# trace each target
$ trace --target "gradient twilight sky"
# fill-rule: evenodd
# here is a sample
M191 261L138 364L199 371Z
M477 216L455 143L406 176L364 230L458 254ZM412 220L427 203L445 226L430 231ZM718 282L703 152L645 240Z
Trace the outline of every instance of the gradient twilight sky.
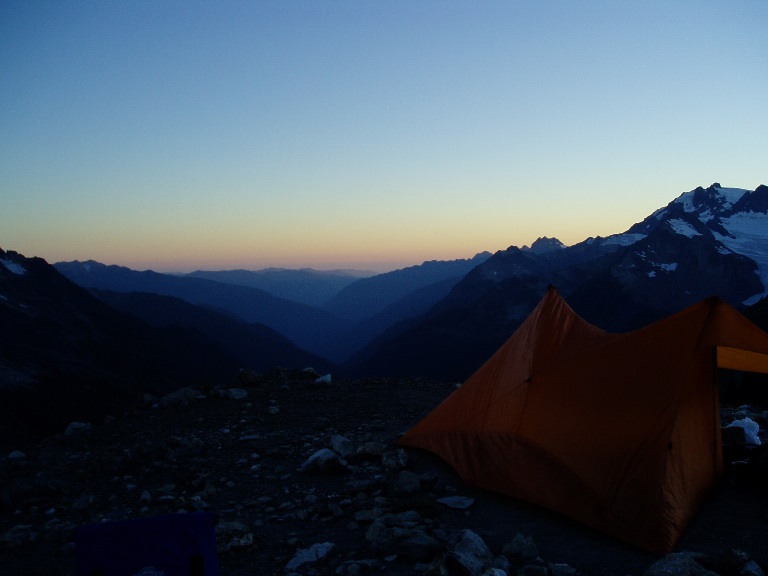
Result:
M480 251L527 245L540 236L555 236L570 245L590 237L621 232L686 191L713 183L752 189L768 181L768 4L765 0L687 1L465 1L396 0L203 2L158 0L36 2L0 0L0 247L53 262L79 259L161 271L268 267L361 268L383 271L437 259L467 258Z

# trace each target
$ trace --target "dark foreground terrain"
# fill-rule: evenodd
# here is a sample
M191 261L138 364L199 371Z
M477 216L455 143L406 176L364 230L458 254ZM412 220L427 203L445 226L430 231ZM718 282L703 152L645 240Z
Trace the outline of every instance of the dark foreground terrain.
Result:
M248 395L218 391L181 393L152 403L126 416L23 446L12 446L0 455L0 573L6 575L74 575L73 529L79 525L185 511L206 510L216 512L219 572L223 576L286 574L473 574L473 568L451 556L457 542L470 536L488 546L497 574L530 574L615 576L642 575L659 559L540 508L466 486L447 466L431 455L413 450L399 450L394 444L399 435L417 422L453 390L452 384L415 380L372 380L317 383L302 372L272 372L265 378L245 378L240 386ZM768 496L756 483L724 481L706 502L682 538L677 550L696 552L701 563L722 576L742 573L746 566L768 568ZM301 552L316 544L323 559L301 562ZM304 466L309 457L319 452L317 463Z

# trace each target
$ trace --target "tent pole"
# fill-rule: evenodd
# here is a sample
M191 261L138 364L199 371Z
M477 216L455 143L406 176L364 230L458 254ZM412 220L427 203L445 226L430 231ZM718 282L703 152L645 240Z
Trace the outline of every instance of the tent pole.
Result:
M713 395L712 397L713 405L713 480L716 482L718 478L718 461L721 457L721 446L719 441L720 427L720 416L719 401L720 387L719 368L717 358L717 346L712 346L713 386Z

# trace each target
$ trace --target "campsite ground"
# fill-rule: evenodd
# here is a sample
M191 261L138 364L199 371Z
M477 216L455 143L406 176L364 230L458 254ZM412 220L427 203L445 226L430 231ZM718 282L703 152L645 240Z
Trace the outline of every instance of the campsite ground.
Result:
M496 555L519 533L531 537L544 561L569 565L585 576L640 576L657 558L538 507L466 486L447 465L428 453L407 449L408 460L394 467L382 464L382 455L397 455L393 442L453 390L453 384L416 380L372 380L335 382L321 386L294 373L276 373L247 385L248 398L179 399L165 407L146 407L127 416L93 426L92 430L16 446L25 456L0 457L0 564L5 574L74 574L73 530L77 525L203 508L216 512L219 522L219 563L221 576L281 574L298 549L329 541L336 546L327 560L302 567L299 571L318 574L353 573L410 574L423 573L431 559L415 560L388 548L371 549L370 518L389 512L416 511L429 532L446 534L468 528L480 535ZM735 549L743 551L768 570L768 494L753 482L734 486L726 481L706 500L676 548L708 554L723 576L729 575L725 563ZM349 466L322 472L298 471L309 455L326 446L335 434L351 439L356 453L348 458ZM422 489L407 495L396 492L396 479L402 466L422 477ZM442 507L434 499L448 494L474 498L474 502L466 511Z

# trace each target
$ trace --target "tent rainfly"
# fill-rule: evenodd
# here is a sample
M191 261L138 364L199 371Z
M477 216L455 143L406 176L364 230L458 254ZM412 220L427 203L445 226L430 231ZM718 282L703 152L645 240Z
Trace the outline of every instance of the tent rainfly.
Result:
M542 300L510 338L469 379L399 440L399 444L429 450L447 461L467 483L542 505L643 549L663 555L671 551L696 509L723 471L717 367L768 373L768 335L719 298L710 298L637 331L611 335L583 320L571 309L552 286Z

